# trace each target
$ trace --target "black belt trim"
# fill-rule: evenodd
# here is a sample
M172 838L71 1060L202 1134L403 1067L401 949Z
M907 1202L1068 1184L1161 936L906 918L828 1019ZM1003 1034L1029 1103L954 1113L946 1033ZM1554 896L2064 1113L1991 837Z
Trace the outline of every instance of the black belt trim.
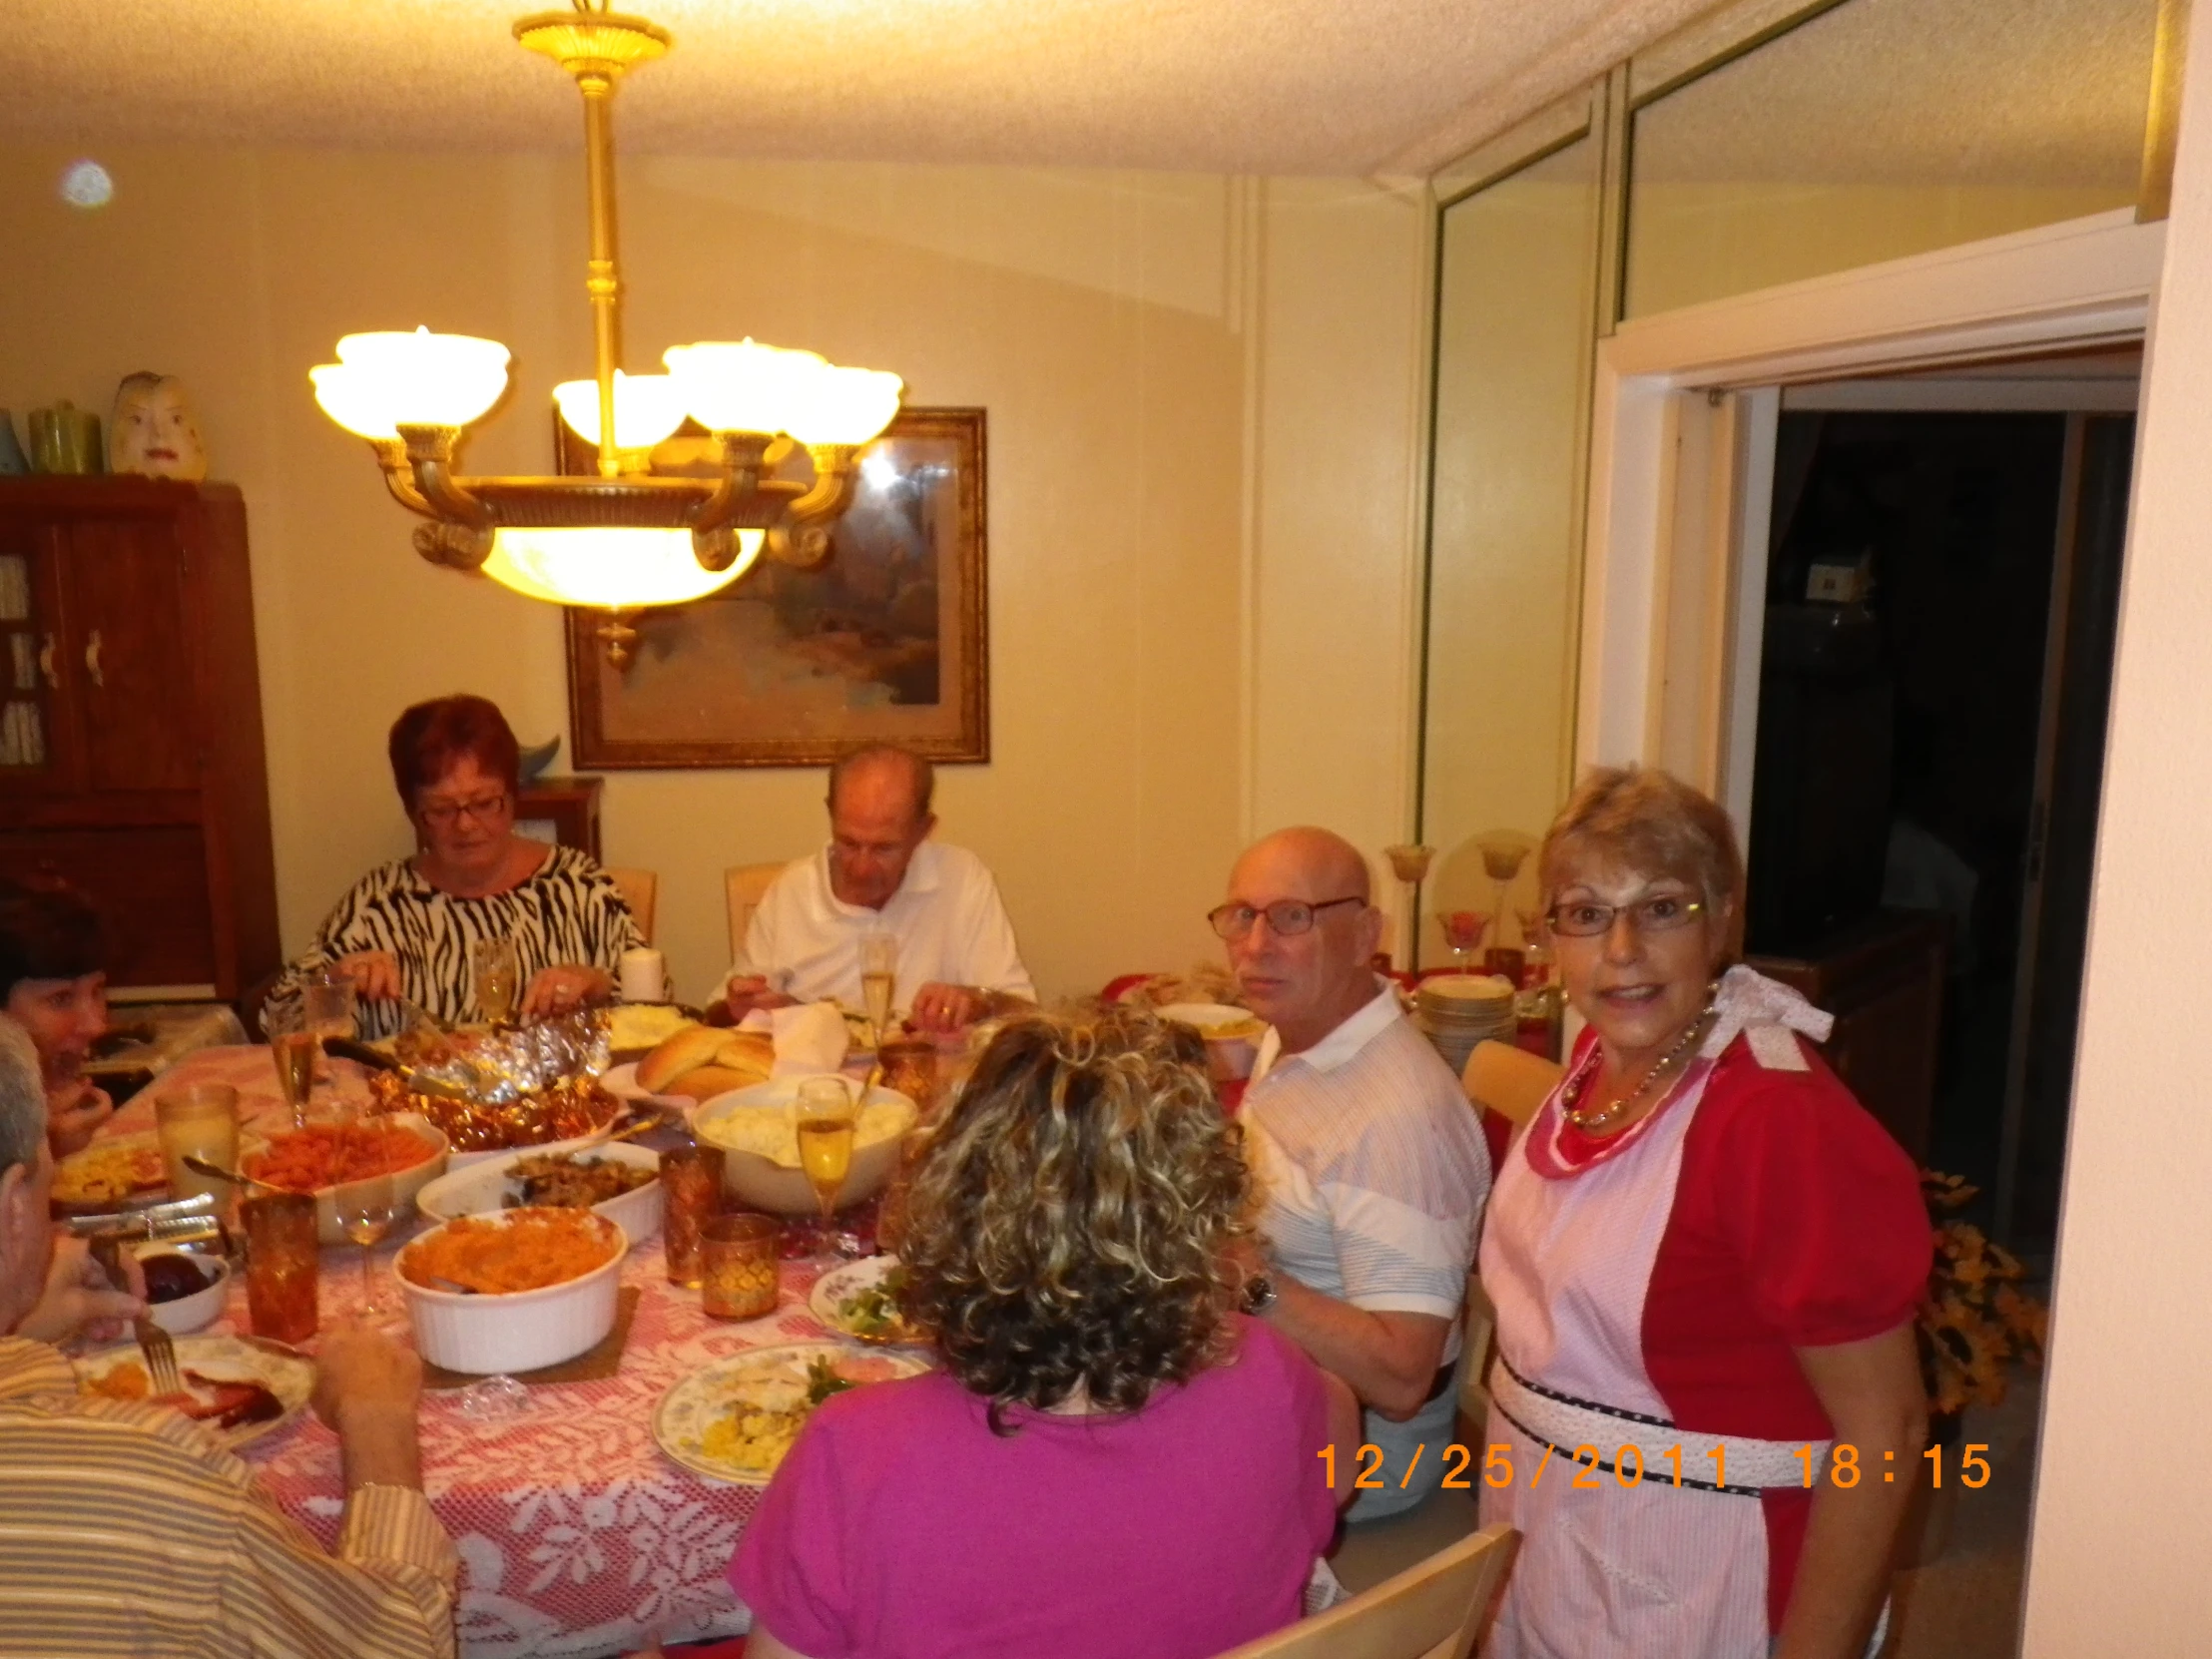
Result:
M1496 1362L1518 1384L1529 1391L1560 1402L1623 1419L1673 1431L1679 1426L1671 1420L1629 1411L1606 1403L1583 1399L1533 1382L1518 1374L1500 1352Z

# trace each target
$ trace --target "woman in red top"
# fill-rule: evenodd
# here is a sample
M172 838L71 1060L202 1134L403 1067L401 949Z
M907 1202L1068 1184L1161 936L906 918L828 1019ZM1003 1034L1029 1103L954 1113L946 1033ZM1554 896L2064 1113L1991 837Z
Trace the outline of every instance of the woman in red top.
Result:
M1566 994L1589 1026L1560 1085L1509 1150L1490 1198L1478 1269L1498 1316L1481 1520L1511 1522L1525 1534L1490 1652L1500 1659L1572 1654L1584 1659L1848 1659L1870 1649L1883 1605L1893 1539L1918 1470L1927 1425L1913 1324L1931 1262L1931 1237L1913 1163L1803 1040L1826 1038L1831 1022L1794 992L1739 965L1718 976L1743 878L1728 819L1709 799L1659 771L1605 769L1587 778L1544 840L1538 874Z

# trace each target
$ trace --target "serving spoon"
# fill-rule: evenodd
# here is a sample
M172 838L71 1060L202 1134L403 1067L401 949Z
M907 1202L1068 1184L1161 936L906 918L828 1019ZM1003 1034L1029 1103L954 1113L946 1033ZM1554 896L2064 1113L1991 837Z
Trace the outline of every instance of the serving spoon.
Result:
M196 1173L242 1187L259 1188L270 1193L284 1194L291 1190L224 1167L198 1155L187 1153L181 1160L186 1167Z

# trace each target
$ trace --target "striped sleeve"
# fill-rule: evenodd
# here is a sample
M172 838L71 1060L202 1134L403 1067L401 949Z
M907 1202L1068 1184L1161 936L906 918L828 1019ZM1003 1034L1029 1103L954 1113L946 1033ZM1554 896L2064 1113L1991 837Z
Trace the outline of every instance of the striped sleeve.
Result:
M365 1485L348 1499L334 1559L321 1554L293 1523L258 1492L242 1516L230 1580L223 1591L226 1609L255 1632L258 1652L342 1652L357 1659L453 1659L456 1643L452 1604L459 1560L452 1544L419 1490Z
M0 1337L0 1400L45 1393L75 1394L77 1386L74 1371L67 1359L56 1349L46 1344L20 1338Z

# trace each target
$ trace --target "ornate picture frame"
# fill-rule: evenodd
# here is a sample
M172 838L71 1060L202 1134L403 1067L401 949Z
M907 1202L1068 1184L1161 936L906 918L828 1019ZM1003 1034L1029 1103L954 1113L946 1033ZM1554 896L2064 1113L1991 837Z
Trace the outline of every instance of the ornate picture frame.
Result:
M821 567L806 571L763 559L728 589L686 606L643 612L629 664L612 666L600 634L604 614L574 607L566 612L569 695L574 766L594 770L823 766L862 742L895 741L938 763L980 763L989 760L985 415L983 408L908 407L861 453L859 486ZM705 436L690 427L654 452L655 472L682 471ZM556 418L558 460L563 473L590 471L593 456Z

